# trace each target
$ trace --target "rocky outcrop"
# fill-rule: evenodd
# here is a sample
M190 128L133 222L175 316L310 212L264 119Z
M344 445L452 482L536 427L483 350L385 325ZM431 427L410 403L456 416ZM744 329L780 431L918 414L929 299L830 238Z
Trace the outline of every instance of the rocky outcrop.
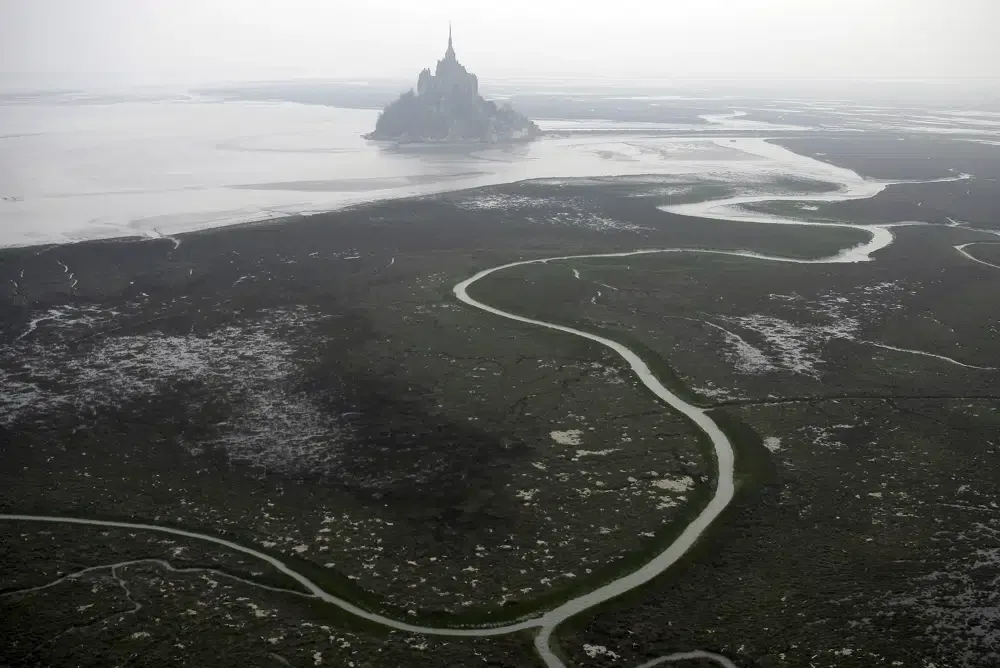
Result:
M410 90L384 109L379 117L374 131L364 136L369 139L409 142L475 142L500 143L531 140L540 134L539 128L530 120L514 111L509 105L499 105L480 96L478 90L478 79L457 61L450 33L448 47L444 58L438 61L434 73L426 68L419 74L416 91Z

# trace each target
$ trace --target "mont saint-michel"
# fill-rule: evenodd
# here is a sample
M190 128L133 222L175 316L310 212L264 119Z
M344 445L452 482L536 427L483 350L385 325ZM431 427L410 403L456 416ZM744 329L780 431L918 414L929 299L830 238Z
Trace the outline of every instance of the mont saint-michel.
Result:
M416 93L411 89L386 107L379 116L374 131L364 136L369 139L409 142L475 142L498 143L517 141L528 141L538 136L539 128L532 121L515 111L508 105L498 105L494 102L485 100L478 92L478 78L457 61L450 28L448 44L444 58L438 61L434 73L427 67L419 75Z

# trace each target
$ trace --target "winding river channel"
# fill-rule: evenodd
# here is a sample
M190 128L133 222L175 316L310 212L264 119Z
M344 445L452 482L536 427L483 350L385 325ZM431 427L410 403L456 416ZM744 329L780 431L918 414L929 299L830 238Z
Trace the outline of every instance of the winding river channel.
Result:
M807 260L742 251L681 248L644 249L625 252L565 256L519 261L484 270L454 286L454 295L467 305L498 317L582 337L611 349L626 362L638 379L670 409L684 415L712 441L717 468L716 485L712 498L669 546L639 568L589 592L565 602L539 616L507 625L475 628L429 627L411 624L364 610L348 601L332 595L276 557L225 539L176 528L149 524L51 516L0 514L0 520L88 525L158 532L213 543L261 559L300 584L312 596L338 607L358 617L399 631L438 636L494 636L535 629L534 647L548 668L565 668L565 664L552 648L552 634L562 622L652 580L678 561L706 531L732 500L734 492L734 452L731 442L705 409L688 403L666 388L637 354L624 345L595 334L497 309L468 295L471 285L492 274L523 265L569 260L681 253L703 253L743 256L768 261L820 264L870 261L873 253L890 245L893 240L892 226L922 224L911 220L893 224L873 225L798 220L748 211L746 205L780 200L802 202L832 202L873 197L891 183L867 180L852 171L801 156L762 139L737 139L717 139L717 143L762 156L779 156L785 163L794 162L802 166L801 176L839 184L839 191L810 195L770 194L734 197L692 204L668 205L660 208L674 214L752 223L848 227L863 230L870 235L869 241L822 258ZM709 660L724 668L738 668L729 658L706 651L693 650L660 657L637 667L642 668L694 659ZM945 180L967 178L960 174Z

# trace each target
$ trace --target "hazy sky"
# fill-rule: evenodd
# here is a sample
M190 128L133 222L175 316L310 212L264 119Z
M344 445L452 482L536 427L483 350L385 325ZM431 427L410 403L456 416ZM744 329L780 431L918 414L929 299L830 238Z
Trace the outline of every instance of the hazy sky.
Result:
M454 22L456 48L461 61L485 80L515 77L601 76L652 78L788 78L811 77L879 78L1000 77L1000 2L993 0L575 0L0 0L0 74L31 73L27 79L50 79L57 74L76 80L100 79L115 82L175 82L290 76L412 78L444 52L448 19Z

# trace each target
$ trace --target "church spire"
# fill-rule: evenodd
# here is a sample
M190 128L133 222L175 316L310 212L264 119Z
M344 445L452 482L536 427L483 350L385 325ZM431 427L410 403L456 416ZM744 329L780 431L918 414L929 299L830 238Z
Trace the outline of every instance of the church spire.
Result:
M449 20L449 29L448 46L446 52L446 58L451 59L455 59L455 52L453 47L452 34L452 25Z

